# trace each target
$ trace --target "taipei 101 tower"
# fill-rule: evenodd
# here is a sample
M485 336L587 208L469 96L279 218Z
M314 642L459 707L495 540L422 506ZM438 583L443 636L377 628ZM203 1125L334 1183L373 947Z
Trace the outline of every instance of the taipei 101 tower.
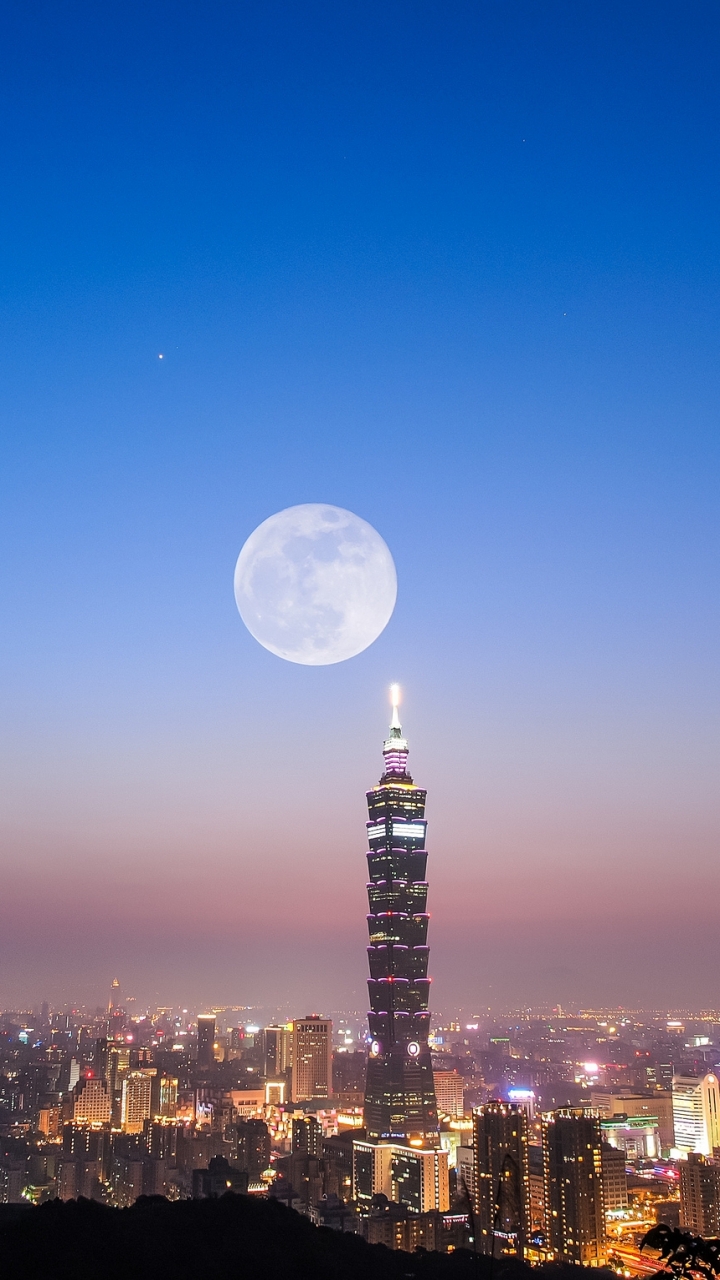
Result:
M368 1143L435 1151L439 1144L437 1110L429 1045L427 911L425 791L415 786L407 769L408 745L403 736L398 713L399 687L391 686L393 711L389 735L383 747L384 769L379 784L367 793L369 820L367 824L369 880L369 1027L371 1040L368 1060L364 1116Z

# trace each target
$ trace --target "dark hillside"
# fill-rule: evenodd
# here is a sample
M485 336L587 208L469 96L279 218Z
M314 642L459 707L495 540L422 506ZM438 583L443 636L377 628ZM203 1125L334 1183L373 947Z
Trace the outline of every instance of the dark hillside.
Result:
M381 1245L369 1245L357 1236L315 1227L305 1218L275 1202L228 1194L220 1199L170 1202L162 1198L141 1198L130 1209L112 1209L90 1201L50 1202L14 1221L0 1224L0 1276L23 1280L153 1280L166 1276L176 1280L333 1280L462 1280L491 1280L490 1260L460 1251L451 1255L391 1252ZM495 1263L492 1280L528 1280L534 1273L520 1262Z

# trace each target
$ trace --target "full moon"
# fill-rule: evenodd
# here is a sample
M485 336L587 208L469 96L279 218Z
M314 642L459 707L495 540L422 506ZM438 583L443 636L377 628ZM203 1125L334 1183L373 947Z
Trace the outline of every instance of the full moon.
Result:
M386 543L372 526L348 510L325 504L302 504L284 510L263 521L247 539L238 557L234 580L235 599L244 624L259 643L282 659L305 665L326 665L340 662L359 654L378 638L392 616L397 594L397 577L394 563Z

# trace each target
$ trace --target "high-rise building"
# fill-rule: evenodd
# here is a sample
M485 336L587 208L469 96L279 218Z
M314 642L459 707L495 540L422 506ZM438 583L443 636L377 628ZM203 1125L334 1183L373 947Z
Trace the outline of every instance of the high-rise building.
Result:
M433 1075L438 1113L449 1117L453 1119L462 1118L464 1111L464 1080L457 1070L449 1071L435 1071Z
M677 1075L673 1077L672 1091L675 1149L682 1154L696 1153L711 1156L715 1147L720 1147L720 1089L717 1077L712 1071L701 1077Z
M121 1123L125 1133L139 1133L143 1131L145 1120L150 1118L152 1111L152 1087L155 1070L134 1070L127 1073L123 1082Z
M475 1109L473 1113L474 1151L473 1177L478 1251L488 1254L514 1254L524 1257L528 1236L530 1195L528 1153L528 1115L525 1106L498 1101L492 1101Z
M130 1048L122 1041L116 1042L108 1041L104 1051L105 1063L105 1079L107 1083L111 1101L112 1115L113 1124L119 1126L121 1118L121 1102L123 1081L130 1067Z
M332 1094L332 1021L315 1015L308 1015L303 1019L295 1020L293 1033L292 1092L293 1101L305 1101L318 1098L329 1098Z
M103 1124L109 1124L111 1117L111 1099L106 1081L93 1076L79 1080L73 1090L73 1119L76 1124L90 1125Z
M433 1148L439 1145L437 1109L429 1045L427 911L425 791L415 786L407 770L408 748L398 716L398 687L393 685L393 711L389 735L383 746L384 768L379 784L367 793L369 820L367 824L369 883L369 1026L371 1039L366 1079L365 1121L368 1141Z
M292 1067L293 1053L293 1024L267 1026L263 1031L261 1043L262 1047L264 1073L267 1079L275 1081L284 1079Z
M203 1014L198 1017L197 1054L197 1064L200 1069L207 1070L215 1064L214 1049L216 1033L216 1020L213 1014Z
M603 1265L605 1261L605 1213L602 1182L602 1157L600 1127L598 1117L579 1110L563 1109L543 1118L543 1132L546 1216L550 1245L558 1260L578 1264Z
M173 1119L177 1113L178 1088L179 1084L178 1078L162 1074L163 1075L155 1075L152 1081L151 1113L154 1118Z
M714 1160L708 1160L703 1154L690 1152L686 1161L680 1162L680 1218L681 1226L696 1235L713 1238L720 1236L720 1164Z

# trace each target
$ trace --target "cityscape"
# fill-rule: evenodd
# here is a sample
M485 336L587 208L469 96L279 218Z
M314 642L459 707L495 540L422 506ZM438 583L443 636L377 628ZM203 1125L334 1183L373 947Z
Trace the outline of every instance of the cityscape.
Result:
M0 1204L30 1208L52 1200L87 1200L125 1209L145 1196L194 1201L234 1193L273 1200L322 1225L395 1250L471 1251L493 1257L610 1267L622 1275L654 1275L656 1264L640 1247L647 1232L660 1223L706 1237L720 1235L720 1010L544 1009L486 1010L438 1026L430 1009L426 796L408 771L409 746L399 719L399 687L392 686L392 720L384 743L381 778L367 793L369 1015L308 1012L284 1022L256 1021L257 1008L137 1010L114 977L106 1008L5 1010L0 1021Z
M415 0L36 0L3 7L0 137L0 1280L571 1280L587 1267L603 1280L720 1280L720 455L718 355L720 280L720 8L716 0Z

